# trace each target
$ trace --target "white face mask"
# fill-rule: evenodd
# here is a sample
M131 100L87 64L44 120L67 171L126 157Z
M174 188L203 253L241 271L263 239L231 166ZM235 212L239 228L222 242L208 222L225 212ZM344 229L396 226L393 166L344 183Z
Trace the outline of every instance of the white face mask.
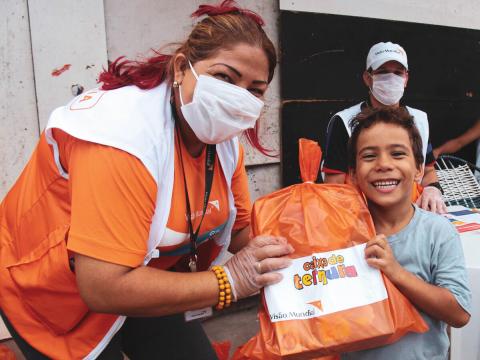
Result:
M385 105L390 106L398 103L402 97L404 92L406 78L392 73L387 73L385 74L376 74L372 75L373 85L371 89L371 92L376 99L381 103Z
M200 141L207 144L217 144L237 136L246 129L253 128L263 109L264 103L245 89L209 76L202 75L198 76L189 61L190 67L197 81L194 91L192 102L185 105L182 98L181 85L179 89L181 109L183 116Z

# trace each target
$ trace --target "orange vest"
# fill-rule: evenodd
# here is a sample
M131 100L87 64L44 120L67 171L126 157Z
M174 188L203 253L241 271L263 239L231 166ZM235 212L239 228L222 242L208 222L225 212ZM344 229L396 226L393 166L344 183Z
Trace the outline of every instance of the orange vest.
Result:
M28 164L0 206L0 307L18 332L25 340L43 354L56 359L96 359L125 321L125 316L92 313L79 295L74 272L70 269L67 245L70 224L70 201L68 175L63 171L59 160L57 143L48 134L48 127L63 128L63 119L59 115L52 126L52 117ZM132 113L143 113L145 118L135 117L135 125L144 132L132 132L126 127L117 126L111 131L117 143L107 144L135 155L158 181L159 194L154 218L151 225L148 252L143 264L148 263L162 239L162 230L167 221L170 208L165 200L170 199L173 185L173 141L167 147L165 139L173 139L173 125L168 132L164 124L173 119L160 117L148 108L149 104L157 110L162 99L167 99L164 85L150 91L138 91L132 87L109 91L97 97L92 107L100 105L104 101L114 101L115 94L128 92L128 102L139 101L131 106L141 105L142 111ZM218 239L222 251L226 251L236 214L230 183L238 161L239 148L237 138L217 145L217 154L227 183L229 200L229 218ZM70 135L102 145L102 139L110 139L101 131L94 131L94 125L86 126L87 120L98 123L101 118L89 119L87 112L84 121L78 117L77 128L72 121L65 126L79 131ZM71 111L80 114L75 105L82 99L82 95L67 106L56 110L54 114ZM151 148L147 140L153 141L159 147L158 152L149 157ZM145 132L156 134L155 130L164 136L144 137ZM128 149L139 150L139 143L148 149L133 153ZM132 126L127 115L123 114L128 126ZM102 130L109 130L109 125L102 124ZM164 102L165 108L169 109L169 102ZM158 179L157 174L168 174ZM121 147L115 145L124 140ZM171 171L158 171L167 168Z
M58 194L63 194L68 187L67 180L61 177L52 161L51 151L43 135L29 163L1 205L0 212L0 306L20 334L39 351L54 358L69 359L96 358L97 346L100 353L103 348L102 340L110 329L119 330L124 320L115 315L98 314L90 312L80 296L77 287L74 273L70 270L66 244L70 218L69 214L70 206L67 201L59 201ZM16 209L30 209L20 217L16 214ZM44 217L45 212L54 213L51 217ZM36 235L48 234L46 239ZM36 219L45 219L40 224ZM20 186L27 183L31 186ZM94 356L87 357L88 353ZM44 196L39 196L42 191Z

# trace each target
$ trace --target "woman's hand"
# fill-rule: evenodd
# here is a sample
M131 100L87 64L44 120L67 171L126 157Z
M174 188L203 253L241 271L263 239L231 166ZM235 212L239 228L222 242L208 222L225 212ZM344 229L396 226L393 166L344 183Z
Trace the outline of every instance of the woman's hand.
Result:
M264 286L276 283L282 279L282 275L273 271L288 267L292 261L287 256L295 251L292 246L288 244L286 239L282 237L268 236L257 236L250 241L246 246L226 262L225 266L232 287L235 300L237 300L252 295Z
M79 254L75 254L75 273L80 294L90 309L96 312L120 314L130 316L161 316L214 305L218 303L218 281L213 271L202 271L194 273L186 273L166 271L146 266L141 266L133 268L107 262ZM293 248L287 243L286 239L272 236L258 236L252 240L226 263L225 269L229 275L234 297L238 299L251 295L265 285L272 284L281 280L281 275L277 273L268 273L288 266L291 262L286 256L293 252Z
M391 280L394 281L393 279L401 273L403 269L401 265L397 261L388 242L387 238L382 234L377 235L368 242L367 243L365 249L365 257L368 264L370 266L380 270Z

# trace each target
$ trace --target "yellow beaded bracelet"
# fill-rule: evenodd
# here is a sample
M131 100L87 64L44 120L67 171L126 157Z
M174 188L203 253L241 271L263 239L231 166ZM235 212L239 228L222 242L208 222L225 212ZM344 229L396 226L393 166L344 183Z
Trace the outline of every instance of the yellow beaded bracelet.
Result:
M211 269L214 273L217 279L219 288L219 299L217 304L215 308L218 310L221 310L225 308L230 306L232 301L232 292L230 283L226 273L223 266L214 265Z

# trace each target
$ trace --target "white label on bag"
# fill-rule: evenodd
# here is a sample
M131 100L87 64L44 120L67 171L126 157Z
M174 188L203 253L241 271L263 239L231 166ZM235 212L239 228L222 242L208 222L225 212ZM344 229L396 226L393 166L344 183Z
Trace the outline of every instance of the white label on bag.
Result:
M362 306L381 301L388 297L380 271L369 266L366 262L364 252L366 243L349 248L321 253L316 253L311 256L294 259L290 267L277 271L283 275L283 280L279 283L265 287L264 293L269 314L272 322L296 319L305 319L318 317L344 310Z

